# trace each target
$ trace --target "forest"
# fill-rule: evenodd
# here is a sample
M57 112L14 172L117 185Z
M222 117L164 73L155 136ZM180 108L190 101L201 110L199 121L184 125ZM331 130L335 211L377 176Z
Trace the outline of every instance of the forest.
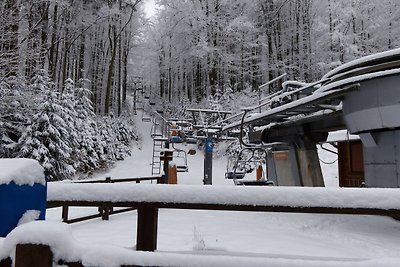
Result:
M133 142L139 142L131 117L132 93L139 88L168 113L187 107L208 107L234 111L257 98L259 86L286 72L287 79L308 82L317 80L328 71L344 63L362 56L399 47L400 37L400 2L393 0L156 0L157 11L155 16L148 18L144 11L145 0L2 0L0 4L0 158L26 157L37 159L45 168L51 180L69 179L78 173L89 174L98 168L106 168L129 154ZM280 84L275 83L260 93L267 94L278 89Z

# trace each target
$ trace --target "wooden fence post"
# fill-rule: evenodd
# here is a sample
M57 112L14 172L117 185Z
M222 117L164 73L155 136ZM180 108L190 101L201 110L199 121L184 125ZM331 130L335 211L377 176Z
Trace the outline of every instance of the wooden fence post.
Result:
M64 205L63 207L62 205L62 219L65 224L66 222L67 224L68 220L69 206Z
M177 184L177 166L175 165L171 166L169 166L168 173L169 171L168 180L168 184Z
M12 267L12 260L9 258L4 259L0 260L0 267Z
M138 208L137 230L137 239L136 250L141 251L155 251L157 248L157 237L158 215L158 208L154 207L142 207Z
M21 244L17 244L16 248L15 267L53 267L53 254L49 246L45 245Z

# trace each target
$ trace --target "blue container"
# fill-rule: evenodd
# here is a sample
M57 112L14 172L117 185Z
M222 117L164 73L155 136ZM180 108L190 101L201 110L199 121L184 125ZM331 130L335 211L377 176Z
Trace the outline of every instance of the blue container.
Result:
M35 210L40 211L39 221L45 219L47 192L46 185L36 183L32 186L28 185L17 185L13 181L8 184L0 184L0 237L4 237L16 227L23 214L29 210Z

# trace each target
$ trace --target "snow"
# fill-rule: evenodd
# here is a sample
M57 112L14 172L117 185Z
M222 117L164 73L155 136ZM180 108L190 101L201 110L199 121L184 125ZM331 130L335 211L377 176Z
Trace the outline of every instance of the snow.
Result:
M381 71L378 71L352 77L341 80L335 82L329 83L326 85L322 86L313 93L315 94L322 94L327 92L327 91L341 87L352 84L356 84L356 83L377 78L393 75L396 75L400 73L400 69L395 69Z
M338 131L330 132L328 136L327 141L328 143L331 142L345 141L354 140L360 140L360 138L358 135L350 134L348 130L340 130Z
M41 211L37 210L27 210L22 216L18 223L18 225L26 224L27 223L38 220L40 216Z
M79 246L76 246L71 234L71 230L68 225L57 222L34 221L30 223L21 225L8 234L3 243L2 249L0 251L0 259L6 258L10 255L15 255L15 246L18 244L38 244L49 245L52 249L54 256L59 259L63 259L71 261L79 260Z
M297 87L296 89L308 86L311 84L303 82L292 80L288 80L290 81L286 81L282 83L282 87L284 91L291 87Z
M399 263L397 258L372 259L338 258L330 257L321 257L291 256L284 259L281 255L269 254L247 253L240 255L223 251L216 251L206 254L202 246L199 251L189 253L151 252L141 252L115 246L111 245L85 244L78 242L72 235L71 226L56 222L45 222L41 221L26 224L17 228L10 233L4 241L0 255L0 259L14 254L16 244L42 244L50 246L56 260L60 259L71 262L80 261L86 266L106 266L110 267L132 264L143 266L252 266L337 266L374 266L378 265L391 266L395 266Z
M116 266L121 263L154 266L160 265L183 266L374 266L398 266L400 261L399 246L400 223L392 218L375 216L316 214L301 214L250 212L161 209L159 212L157 252L135 252L137 212L135 211L110 216L109 222L96 219L70 225L61 224L61 208L47 209L45 227L38 222L22 225L24 231L19 232L20 238L33 239L55 244L59 255L68 259L81 258L86 266ZM194 156L188 155L189 173L178 173L178 186L185 193L211 189L210 194L216 195L219 190L232 190L240 195L240 189L248 190L247 187L234 187L231 180L223 179L227 161L225 157L215 158L213 164L213 186L202 186L204 154L199 149ZM141 123L139 113L137 123L143 134L142 150L134 149L132 156L123 161L118 162L114 168L93 178L103 178L109 176L119 178L147 176L151 174L152 143L149 137L151 124ZM338 184L336 155L319 149L320 159L331 164L321 163L327 191L336 192ZM70 208L70 219L96 213L98 208L81 208ZM166 186L152 185L148 182L138 188L152 187L164 194L171 192ZM10 250L10 245L5 243L4 239L0 239L0 256L8 255L4 249L5 245ZM170 196L139 196L137 198L173 198ZM183 144L178 147L187 150L195 148L196 146ZM294 198L287 187L287 198L294 202ZM42 237L37 233L42 231L51 237ZM197 196L189 195L185 201L190 201ZM387 202L386 195L379 195L383 200L377 200ZM65 187L72 185L68 183L58 183ZM303 196L298 193L298 200L302 201ZM59 240L63 240L63 244L58 245ZM360 198L360 203L366 201Z
M269 109L263 112L255 114L244 119L244 123L250 123L284 111L298 106L303 105L309 102L317 100L320 98L325 97L340 91L346 90L345 86L358 83L363 81L382 77L399 74L400 73L400 69L394 69L390 70L381 71L370 73L348 78L327 84L315 90L313 94L305 97L282 105L275 108ZM223 127L222 131L226 131L236 127L240 126L241 122L237 121ZM303 90L302 88L295 90ZM293 91L289 93L293 93Z
M364 208L397 209L400 205L400 190L396 189L368 188L334 188L290 187L262 187L202 186L181 185L173 186L168 185L122 184L81 184L51 183L48 187L48 201L98 201L152 203L186 203L190 204L203 203L207 204L240 205L262 206L264 205L297 207L295 206L314 207Z
M344 89L339 89L328 91L328 87L324 86L317 90L312 94L303 98L282 105L275 108L269 109L260 113L256 113L251 116L244 119L245 124L253 122L284 111L289 109L294 108L319 99L323 97L330 96ZM241 125L241 121L237 121L223 127L222 131L226 131L237 127ZM329 89L337 88L335 87L329 87ZM302 88L295 90L302 90ZM326 88L323 91L322 88ZM294 91L290 92L293 93ZM335 83L336 84L339 82Z
M368 62L376 60L382 58L390 58L400 53L400 48L396 48L398 49L395 49L379 53L377 53L357 59L342 65L334 69L323 76L323 79L332 77L333 76L341 72L346 69L354 67L360 64L364 64Z
M32 185L36 183L45 185L46 181L43 168L39 164L36 160L30 159L20 158L15 159L0 159L0 184L8 184L13 181L18 185Z

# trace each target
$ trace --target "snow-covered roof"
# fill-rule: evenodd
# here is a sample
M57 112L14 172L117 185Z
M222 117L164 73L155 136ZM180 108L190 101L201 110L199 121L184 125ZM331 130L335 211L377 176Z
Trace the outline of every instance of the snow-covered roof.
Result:
M345 86L346 85L353 84L364 81L382 77L394 75L399 75L400 73L400 68L395 68L397 69L393 69L387 70L374 72L356 76L337 81L335 82L329 83L326 85L322 86L313 93L314 94L318 94L341 87Z
M400 74L400 68L395 68L397 69L393 69L364 74L340 80L335 82L329 83L321 87L315 91L310 95L292 102L287 103L277 107L265 111L261 113L254 114L253 116L245 118L244 122L245 124L252 123L259 121L264 120L269 117L273 117L275 115L297 107L305 105L319 100L320 99L325 99L331 96L333 100L338 95L335 93L339 93L341 95L345 94L347 90L352 88L350 85L359 83L360 82L377 78ZM223 127L222 131L226 131L233 128L240 126L241 121L237 121ZM303 90L301 88L294 91ZM267 123L273 122L272 120Z
M14 159L0 159L0 184L9 184L12 180L18 185L32 185L38 183L45 185L46 182L43 167L35 160L31 159L19 158Z
M380 59L384 60L385 59L390 59L394 57L396 55L400 55L400 48L396 49L374 54L357 59L342 65L334 69L323 76L323 79L331 77L348 69L354 68L358 66L358 65L372 63L372 62Z
M397 189L386 189L370 188L366 189L354 188L318 188L296 187L241 187L221 186L217 187L209 186L201 186L179 185L175 186L165 185L152 185L140 184L136 185L118 184L82 184L60 183L50 183L48 186L48 201L97 201L151 203L157 203L214 204L264 206L319 207L362 208L397 209L400 205L400 191Z
M340 131L329 132L329 134L327 140L328 144L330 142L336 142L354 140L360 140L360 138L358 135L350 134L348 130L338 130Z

